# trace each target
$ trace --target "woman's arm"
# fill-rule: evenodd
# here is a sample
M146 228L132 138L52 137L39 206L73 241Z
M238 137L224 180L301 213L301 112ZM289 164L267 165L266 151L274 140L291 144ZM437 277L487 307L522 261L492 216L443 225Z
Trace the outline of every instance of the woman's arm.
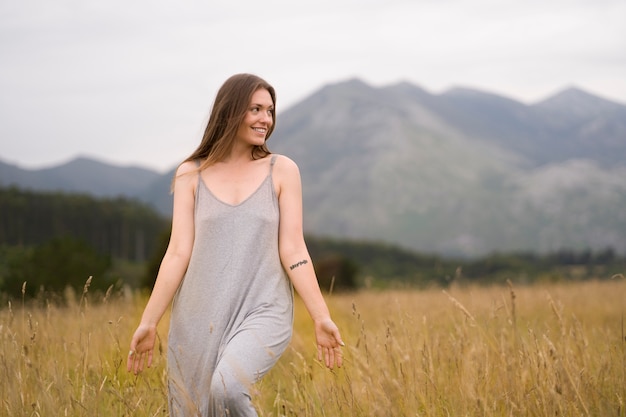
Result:
M171 235L167 250L162 260L153 290L143 313L141 321L131 340L130 349L127 364L127 369L136 373L142 370L145 362L147 361L147 367L151 366L156 335L156 329L159 322L172 300L180 284L188 265L194 240L194 209L195 193L198 175L194 162L185 162L178 168L174 182L174 202Z
M275 165L275 184L279 200L280 215L279 238L279 250L281 261L296 290L302 299L314 323L318 349L318 357L321 361L323 355L327 367L331 368L335 365L342 366L342 357L340 348L343 344L338 328L331 319L330 313L322 295L303 235L302 204L302 194L300 174L297 165L287 157L279 156Z

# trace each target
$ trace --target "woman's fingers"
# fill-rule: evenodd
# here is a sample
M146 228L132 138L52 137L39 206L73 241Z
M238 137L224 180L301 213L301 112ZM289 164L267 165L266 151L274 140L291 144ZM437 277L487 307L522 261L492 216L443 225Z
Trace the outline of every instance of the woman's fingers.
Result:
M153 358L153 350L151 350L148 352L148 356L147 367L150 368L152 364Z
M345 346L338 328L331 319L321 322L316 330L318 354L318 360L323 361L326 367L332 369L334 366L341 367L343 363L341 347Z
M333 369L335 365L340 368L343 364L343 359L342 354L341 347L323 347L320 345L318 345L318 360L322 361L323 360L326 367Z
M153 352L151 351L140 353L130 349L127 360L127 370L136 374L142 371L147 361L147 368L151 367L153 359Z
M334 367L335 362L334 351L334 347L333 349L332 347L327 349L328 351L327 357L326 366L331 369Z
M136 353L135 351L136 347L135 343L131 343L130 351L129 351L127 359L127 371L129 371L129 372L133 369L134 365L135 355L136 357Z
M137 374L138 370L139 360L140 354L136 353L138 352L130 351L134 353L131 354L129 351L128 364L128 371Z
M145 353L141 353L139 354L135 353L133 356L134 361L134 365L133 372L136 374L142 371L145 358Z
M343 359L342 361L343 355L342 351L340 347L337 347L336 356L336 363L338 367L341 367L343 364ZM341 344L342 344L343 347L343 341Z

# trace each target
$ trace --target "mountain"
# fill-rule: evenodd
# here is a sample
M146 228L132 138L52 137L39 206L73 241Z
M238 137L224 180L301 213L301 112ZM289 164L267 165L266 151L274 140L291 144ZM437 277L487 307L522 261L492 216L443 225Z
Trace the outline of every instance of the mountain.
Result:
M565 247L626 250L626 107L593 96L575 89L568 89L541 103L529 105L481 91L457 88L436 96L407 82L383 88L374 88L358 80L327 86L280 115L275 135L270 140L271 149L291 156L300 165L304 185L305 229L315 234L388 241L422 251L477 255L496 250L552 251Z
M626 106L595 96L576 88L569 88L533 106L534 110L540 113L541 123L554 144L562 144L562 156L569 158L590 158L605 166L614 166L623 165L626 154Z
M135 166L120 166L107 164L91 158L79 157L59 166L36 170L28 170L0 161L0 186L15 185L23 188L38 190L76 192L87 193L97 196L113 196L122 195L132 197L142 194L155 181L161 176L158 172Z
M626 106L597 97L572 86L532 106L487 92L458 87L436 95L407 82L375 89L357 78L326 86L280 114L274 134L269 141L271 150L291 156L298 164L302 174L306 232L310 234L388 242L424 252L475 256L498 250L546 252L566 248L614 249L626 254ZM31 188L52 186L101 194L114 193L134 196L154 205L163 215L171 213L171 196L168 192L173 171L164 175L135 167L116 167L81 158L63 166L39 171L26 171L0 163L0 184L8 179Z

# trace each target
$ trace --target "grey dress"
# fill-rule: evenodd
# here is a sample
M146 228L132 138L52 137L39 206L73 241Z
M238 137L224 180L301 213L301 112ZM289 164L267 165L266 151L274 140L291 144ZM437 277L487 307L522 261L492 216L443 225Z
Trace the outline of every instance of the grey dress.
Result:
M260 186L245 200L237 205L226 204L214 196L199 175L195 204L195 240L188 268L173 302L168 343L168 370L169 406L171 416L257 416L250 400L249 387L270 369L287 347L292 334L293 316L293 289L279 259L278 244L279 211L278 200L273 184L272 172L276 156L272 154L268 174Z

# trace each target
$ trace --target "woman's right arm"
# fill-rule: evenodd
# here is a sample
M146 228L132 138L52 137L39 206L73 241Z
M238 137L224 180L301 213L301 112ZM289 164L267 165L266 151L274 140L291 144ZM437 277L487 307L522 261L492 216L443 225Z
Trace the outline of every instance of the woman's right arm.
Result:
M174 199L171 235L167 250L161 263L153 290L143 313L141 321L131 340L130 349L127 364L127 369L136 373L142 370L145 362L149 367L151 366L157 326L172 300L186 271L190 258L194 240L194 210L195 194L198 178L196 166L194 162L184 162L177 170L174 182Z

